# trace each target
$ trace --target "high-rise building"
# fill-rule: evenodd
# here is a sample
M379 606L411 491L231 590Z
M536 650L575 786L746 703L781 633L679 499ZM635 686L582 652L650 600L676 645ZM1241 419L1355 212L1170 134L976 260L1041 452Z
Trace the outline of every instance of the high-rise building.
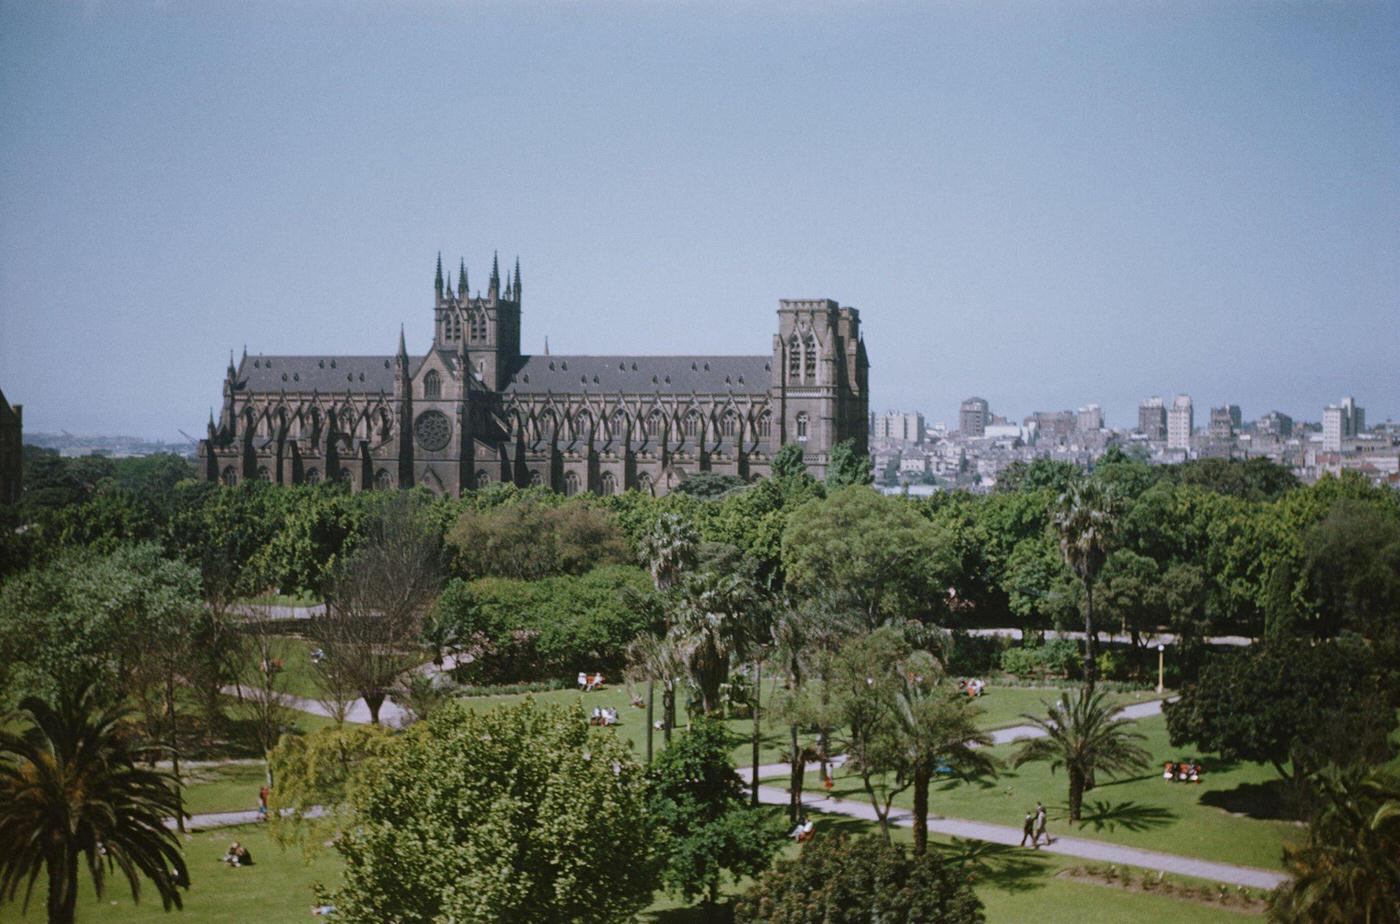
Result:
M1292 435L1293 421L1289 415L1275 410L1268 413L1258 420L1255 426L1256 431L1261 435L1282 439L1286 439Z
M1213 407L1210 412L1209 435L1214 440L1228 440L1234 436L1238 428L1238 406Z
M925 419L920 412L905 412L889 411L875 419L874 434L876 439L899 441L917 444L924 442Z
M1176 395L1167 413L1167 445L1169 449L1190 450L1192 433L1194 429L1194 413L1192 400L1189 395Z
M1342 406L1330 405L1323 410L1322 430L1323 434L1322 446L1323 452L1340 452L1347 428L1346 411Z
M978 397L970 397L961 403L959 415L959 430L965 436L980 437L984 435L987 423L991 415L988 403L985 399Z
M1079 408L1077 412L1077 429L1081 432L1093 432L1104 429L1104 417L1101 407L1097 404L1089 404Z
M1164 441L1167 437L1167 411L1161 396L1152 396L1141 403L1139 409L1138 430L1148 439L1154 441Z
M1343 436L1348 437L1355 437L1365 432L1365 413L1363 408L1357 406L1353 397L1347 396L1342 399L1341 406L1344 412L1343 420L1345 428Z

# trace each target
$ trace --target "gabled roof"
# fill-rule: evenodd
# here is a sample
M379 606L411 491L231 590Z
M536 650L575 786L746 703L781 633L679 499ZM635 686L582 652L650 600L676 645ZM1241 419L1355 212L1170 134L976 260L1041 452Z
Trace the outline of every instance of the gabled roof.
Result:
M392 393L395 379L394 356L257 356L244 358L237 369L238 390L260 393L286 391L318 391L322 393Z
M654 393L673 394L706 393L767 394L771 383L770 356L582 356L536 355L521 358L504 390L508 393L526 394L595 392L608 393Z

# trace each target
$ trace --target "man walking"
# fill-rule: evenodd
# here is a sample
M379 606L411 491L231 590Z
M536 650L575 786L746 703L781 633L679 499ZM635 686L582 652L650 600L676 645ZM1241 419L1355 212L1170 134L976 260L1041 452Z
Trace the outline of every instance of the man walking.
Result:
M1033 845L1038 845L1038 841L1043 837L1047 845L1051 844L1046 827L1047 821L1047 813L1045 808L1041 802L1037 801L1036 805L1035 822L1035 831L1032 840Z
M1024 847L1028 838L1032 840L1032 845L1035 849L1034 831L1035 815L1031 812L1027 810L1023 824L1023 836L1019 846Z

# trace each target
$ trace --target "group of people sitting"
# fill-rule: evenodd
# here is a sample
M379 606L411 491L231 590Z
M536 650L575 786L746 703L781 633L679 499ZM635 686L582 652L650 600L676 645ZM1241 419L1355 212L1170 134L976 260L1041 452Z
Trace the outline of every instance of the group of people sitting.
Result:
M984 694L986 686L985 682L977 678L961 679L958 682L958 688L960 692L964 692L970 697L977 697Z
M1173 782L1187 782L1200 783L1203 771L1201 765L1192 758L1187 758L1178 762L1168 761L1164 762L1163 777L1164 781Z
M610 726L619 724L619 719L617 710L611 707L594 707L591 714L590 720L590 724L598 726Z
M604 678L602 674L598 673L591 674L586 672L578 672L577 681L580 690L584 692L590 692L602 688L604 683Z
M253 865L251 854L246 847L235 841L229 846L228 850L220 861L232 867L244 867Z

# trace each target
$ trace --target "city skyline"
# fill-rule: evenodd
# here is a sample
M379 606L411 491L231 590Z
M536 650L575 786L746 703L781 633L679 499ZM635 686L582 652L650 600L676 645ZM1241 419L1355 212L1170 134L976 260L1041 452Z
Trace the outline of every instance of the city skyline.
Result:
M25 408L27 430L172 437L203 427L230 350L388 355L385 331L404 324L411 353L428 347L435 255L484 279L495 247L521 260L531 289L528 353L552 342L586 354L767 352L769 317L779 299L827 296L860 309L872 358L870 407L916 409L951 424L964 397L984 396L995 414L1101 406L1109 426L1131 426L1143 397L1191 394L1200 424L1220 404L1317 422L1326 406L1353 394L1373 422L1400 417L1393 351L1400 306L1400 73L1393 63L1400 9L1386 5L1064 9L834 4L817 9L611 6L359 9L336 17L310 7L36 6L4 3L0 11L0 389Z

